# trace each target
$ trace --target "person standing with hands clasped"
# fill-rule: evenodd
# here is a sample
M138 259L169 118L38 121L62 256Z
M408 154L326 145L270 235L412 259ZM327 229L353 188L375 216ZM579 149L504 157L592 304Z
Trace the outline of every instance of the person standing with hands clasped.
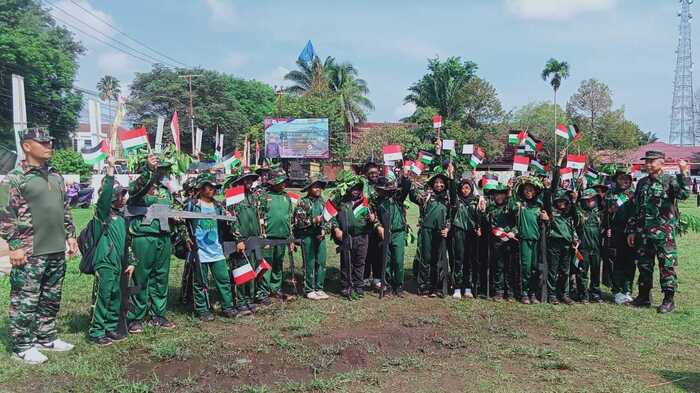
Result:
M26 158L20 165L9 173L0 185L0 235L9 245L12 270L10 276L11 285L9 319L9 335L14 358L29 364L41 364L49 359L39 351L69 352L74 346L57 337L56 319L59 309L66 267L65 254L74 255L78 249L72 217L64 198L65 187L63 177L47 162L52 156L52 138L44 129L28 129L21 134L21 146Z

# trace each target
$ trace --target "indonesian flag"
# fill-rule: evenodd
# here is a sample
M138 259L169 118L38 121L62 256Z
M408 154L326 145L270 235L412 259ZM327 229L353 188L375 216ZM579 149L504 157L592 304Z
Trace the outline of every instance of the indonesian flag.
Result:
M109 147L107 143L103 140L94 147L82 147L81 152L83 158L86 163L92 166L97 164L105 159L109 156Z
M495 237L501 241L505 242L510 240L511 239L516 239L515 236L504 230L503 228L499 227L494 227L491 232L494 236Z
M485 154L483 150L478 146L476 146L470 158L470 165L474 168L475 168L482 163L485 158Z
M230 154L224 157L223 158L222 163L223 161L224 168L228 169L229 168L235 167L241 164L241 154L239 151L235 151Z
M140 147L149 145L146 128L142 127L137 129L121 132L120 131L119 138L123 147L126 152L132 151Z
M555 134L565 139L573 141L577 139L580 135L579 128L575 125L571 125L567 126L563 124L556 125Z
M640 177L641 173L641 165L639 164L633 164L631 167L631 176L634 178Z
M530 162L530 167L534 169L535 172L543 174L546 173L544 166L538 160L534 159L533 158Z
M177 111L176 110L173 114L170 124L173 140L177 150L179 151L181 150L180 133L178 117Z
M300 199L300 195L296 193L292 192L287 192L288 195L293 205L299 204L298 203Z
M369 210L369 205L368 198L364 197L361 202L361 203L356 206L353 210L353 215L357 218L359 218L363 216L368 214Z
M528 170L530 159L526 156L516 155L515 157L514 155L513 170L516 171L525 172Z
M572 168L567 167L565 168L560 168L560 179L563 180L572 180L573 178L573 172Z
M430 153L422 151L419 151L418 157L418 161L422 162L424 164L428 165L432 163L434 159L434 156Z
M432 118L433 123L433 127L434 129L438 129L442 127L442 116L438 115L434 115Z
M508 139L508 144L515 145L521 145L527 136L527 133L523 131L513 130L509 132Z
M266 272L266 271L271 270L271 266L264 258L259 261L258 267L255 270L255 277L259 277Z
M245 264L233 270L233 274L234 284L239 286L247 283L255 279L256 275L256 271L254 271L252 267L249 263L245 263Z
M231 206L239 203L243 201L245 197L245 189L244 185L234 186L229 188L225 190L225 194L226 206Z
M323 217L325 221L329 221L338 214L336 207L334 205L331 200L327 200L324 206L323 215Z
M423 171L425 168L423 162L419 161L415 161L417 162L412 162L412 164L410 167L410 171L417 175L421 175Z
M383 147L384 162L389 162L398 161L403 159L401 148L401 146L395 144L393 145L388 145Z
M585 155L576 155L571 154L567 155L567 166L568 168L577 169L584 169L586 164L587 159Z
M575 255L578 262L582 262L584 260L584 256L583 255L577 247L575 250Z

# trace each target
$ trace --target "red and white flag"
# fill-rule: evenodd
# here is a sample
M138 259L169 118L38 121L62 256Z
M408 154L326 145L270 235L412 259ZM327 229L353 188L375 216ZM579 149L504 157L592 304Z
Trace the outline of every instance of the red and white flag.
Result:
M237 204L241 202L245 199L245 188L243 184L238 186L234 186L230 188L226 189L225 194L226 206L231 206Z
M235 285L242 285L256 278L256 273L252 267L249 263L245 263L245 264L233 270L233 279Z
M260 277L260 275L264 274L266 271L271 270L271 266L263 257L263 259L259 261L258 266L255 271L255 273L256 277Z
M172 117L170 124L173 140L177 150L179 151L181 150L180 133L178 117L177 111L175 111Z
M508 241L511 239L516 239L515 236L504 230L503 228L499 227L494 227L492 230L492 234L501 241L506 242L504 241Z
M403 159L401 147L402 146L394 144L394 145L383 146L383 150L384 162L389 162L398 161Z
M142 127L133 130L125 131L119 133L119 138L123 148L126 151L132 151L141 147L149 145L146 128Z
M296 193L292 192L287 192L287 193L291 200L292 204L297 205L300 199L300 195Z
M325 204L323 212L323 216L324 220L329 221L338 214L337 210L333 203L329 200L325 202Z
M567 166L568 168L577 169L584 169L586 164L587 159L585 155L576 155L571 154L567 155Z
M573 178L573 169L571 168L565 167L567 168L560 168L560 179L563 180L572 180Z
M424 163L420 161L417 161L413 162L410 168L411 172L412 172L417 175L421 175L425 167Z
M513 169L515 171L526 172L528 169L530 160L529 157L525 156L516 155L514 156Z
M433 123L433 127L434 129L438 129L442 127L442 116L438 115L434 115L432 118Z

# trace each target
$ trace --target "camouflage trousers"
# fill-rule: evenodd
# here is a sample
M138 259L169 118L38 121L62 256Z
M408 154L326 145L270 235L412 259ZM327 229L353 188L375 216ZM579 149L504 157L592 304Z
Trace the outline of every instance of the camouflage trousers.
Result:
M677 287L677 277L675 269L677 265L677 248L673 231L669 229L667 233L666 231L661 232L657 231L652 233L652 236L646 237L642 240L642 244L638 251L638 264L639 275L638 284L640 289L651 289L653 286L653 275L655 259L658 259L660 274L660 284L662 291L675 291Z
M9 333L13 352L20 352L30 348L37 342L45 343L53 341L57 336L56 318L60 305L63 281L65 276L66 264L64 254L55 254L29 257L25 265L13 267L10 276L11 287L9 317Z

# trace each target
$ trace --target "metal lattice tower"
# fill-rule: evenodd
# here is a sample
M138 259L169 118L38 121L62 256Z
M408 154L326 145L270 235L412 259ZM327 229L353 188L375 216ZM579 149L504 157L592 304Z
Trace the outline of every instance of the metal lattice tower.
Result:
M696 134L694 104L694 97L692 83L692 67L691 32L690 21L692 18L690 11L690 6L694 0L679 0L681 5L679 15L680 19L678 49L676 50L677 58L675 74L669 140L669 144L676 144L682 146L694 146L697 138Z

